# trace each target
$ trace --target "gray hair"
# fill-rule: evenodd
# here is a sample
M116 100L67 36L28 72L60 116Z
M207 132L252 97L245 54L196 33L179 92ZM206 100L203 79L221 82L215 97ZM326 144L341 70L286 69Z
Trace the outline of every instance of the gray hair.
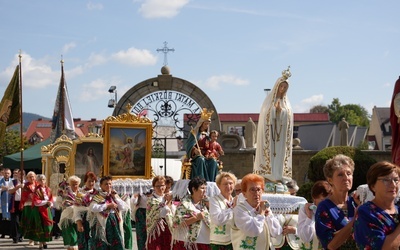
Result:
M26 176L26 177L30 177L28 176L32 175L36 177L36 173L33 171L29 171Z
M292 180L286 183L286 185L288 189L292 189L295 190L296 193L299 189L298 184L297 186L297 181L293 179Z
M81 178L77 177L79 176L73 175L69 177L67 181L67 182L70 186L72 182L77 182L78 184L78 186L81 182Z
M36 176L36 180L39 181L44 180L42 179L46 179L46 176L42 174L40 174Z
M343 166L347 166L352 170L350 171L354 172L354 162L351 158L347 156L342 154L338 154L332 158L326 161L326 162L323 168L324 175L326 179L328 178L332 178L335 171L342 168Z

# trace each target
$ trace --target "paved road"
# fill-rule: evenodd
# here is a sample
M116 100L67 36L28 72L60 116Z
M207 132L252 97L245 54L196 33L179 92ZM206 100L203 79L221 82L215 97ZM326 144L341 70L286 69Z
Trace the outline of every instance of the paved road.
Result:
M23 240L23 242L15 243L13 243L12 239L7 236L5 238L1 238L0 241L0 249L4 250L23 249L38 249L39 247L38 245L32 246L28 246L28 244L29 240ZM55 240L47 243L48 245L48 249L64 249L63 244L62 238Z
M13 243L12 239L7 236L4 238L0 238L0 249L3 250L25 249L29 249L31 250L35 249L39 249L39 245L32 246L28 246L28 244L29 240L23 240L23 242L16 243ZM63 245L62 237L60 237L60 238L47 243L48 245L48 249L57 249L62 250L60 249L65 249ZM136 238L136 234L134 230L133 232L133 250L137 250Z

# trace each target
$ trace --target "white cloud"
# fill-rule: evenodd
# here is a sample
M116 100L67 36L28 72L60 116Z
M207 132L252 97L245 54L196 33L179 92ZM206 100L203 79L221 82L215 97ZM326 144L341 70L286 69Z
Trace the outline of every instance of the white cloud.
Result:
M218 76L213 76L209 78L205 81L205 85L209 88L216 89L220 89L221 87L221 85L227 85L244 86L249 84L249 81L247 80L242 79L232 75L220 75Z
M76 43L75 42L71 42L69 43L64 45L62 49L62 54L64 54L68 53L69 50L74 48L76 47Z
M187 4L188 4L189 0L167 0L169 1L163 0L144 0L144 1L139 9L139 12L146 18L170 18L175 16L178 15L179 11Z
M88 59L88 61L85 65L85 66L90 68L95 66L100 65L107 63L108 60L106 55L100 53L100 54L95 53L91 53L91 54Z
M122 64L137 66L143 66L154 65L157 61L157 57L148 50L142 49L129 48L110 55L102 53L93 53L87 58L85 62L72 68L64 68L66 77L67 80L83 74L86 69L105 64L112 60ZM43 58L37 59L26 53L22 53L22 72L23 88L30 88L41 89L52 85L58 86L61 75L61 65L54 67L54 61L48 64L49 60L53 60L52 57L44 56ZM18 54L16 54L13 60L7 68L0 72L0 83L5 85L6 87L11 79L15 69L19 62L18 58ZM75 43L64 44L63 51L67 51L75 46Z
M57 87L60 81L61 73L61 64L54 69L48 64L46 62L47 59L37 59L33 58L28 54L23 53L22 55L22 84L24 88L31 88L38 89L45 88L52 85ZM18 63L18 55L15 55L15 58L10 65L2 72L0 72L0 82L3 83L8 84L14 72L15 68ZM83 74L84 71L83 66L79 66L66 70L64 67L67 83L68 79Z
M34 88L42 88L47 86L52 85L58 84L60 75L61 75L60 71L53 71L50 66L43 61L37 60L33 58L28 54L22 52L21 56L22 60L21 62L23 87ZM3 72L0 72L0 78L1 82L8 84L14 72L15 68L19 64L18 55L15 55L14 59L10 66L6 68Z
M323 94L318 94L320 95L314 95L308 98L302 100L301 103L307 104L315 106L316 105L320 105L322 103L323 99Z
M112 59L120 63L135 66L143 66L152 65L156 64L158 58L154 55L148 50L142 49L142 50L134 48L129 48L128 50L124 51L122 50L118 52L111 55L111 59Z
M76 76L81 75L84 73L84 67L82 66L77 66L77 67L70 69L66 70L68 69L64 67L65 74L67 81L70 78L72 78Z
M103 8L103 4L99 3L88 2L87 4L87 8L90 10L102 10Z
M323 94L318 94L320 95L314 95L308 98L301 100L300 103L294 105L292 104L293 111L296 113L308 113L311 108L317 105L322 105L323 99Z
M106 100L104 97L110 94L106 91L109 89L110 81L108 80L101 79L97 79L87 84L83 84L81 93L80 93L79 97L80 101L84 102L88 102L100 99L104 99ZM106 105L106 104L107 103L103 104Z

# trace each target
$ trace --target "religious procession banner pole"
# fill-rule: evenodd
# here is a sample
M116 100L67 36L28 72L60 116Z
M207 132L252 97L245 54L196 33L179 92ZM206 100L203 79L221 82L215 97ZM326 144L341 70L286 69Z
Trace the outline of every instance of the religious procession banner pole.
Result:
M23 111L22 104L22 67L21 69L22 62L21 64L22 58L21 51L20 49L19 56L19 104L20 110L19 108L20 122L20 144L21 142L20 149L20 154L21 152L20 161L20 170L22 174L23 173L24 167L24 149L23 130L23 114L22 109ZM21 174L21 183L23 183L23 175Z

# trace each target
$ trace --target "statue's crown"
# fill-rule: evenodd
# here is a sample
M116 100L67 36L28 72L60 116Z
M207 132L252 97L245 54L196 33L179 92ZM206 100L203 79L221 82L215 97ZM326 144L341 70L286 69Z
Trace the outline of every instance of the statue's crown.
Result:
M290 76L291 77L290 67L289 65L287 69L282 71L282 77L285 79L283 80L287 80Z
M201 119L206 120L207 120L211 121L211 117L214 112L213 110L212 110L208 112L207 108L203 108L201 112Z

